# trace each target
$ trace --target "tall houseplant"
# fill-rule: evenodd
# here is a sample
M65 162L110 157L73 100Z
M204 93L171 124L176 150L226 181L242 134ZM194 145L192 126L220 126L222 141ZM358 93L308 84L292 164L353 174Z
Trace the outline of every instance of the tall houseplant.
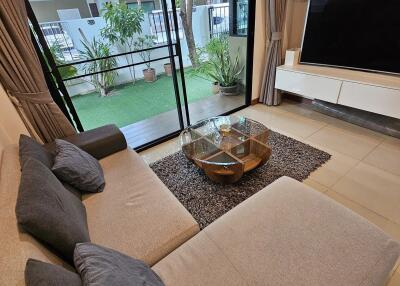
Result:
M151 67L151 61L150 63L152 50L148 50L153 47L154 47L154 41L156 40L156 36L146 35L145 36L141 36L137 38L137 39L134 43L134 49L139 52L139 55L145 64L147 68L143 70L144 80L147 82L153 82L157 79L155 69Z
M95 87L98 91L102 97L110 95L111 88L113 87L117 73L115 70L109 71L107 70L117 67L117 60L113 57L109 57L111 58L102 59L88 62L83 65L83 69L86 73L90 73L101 72L90 76L91 80L90 81ZM105 57L111 56L110 45L106 43L98 41L94 37L92 41L83 40L82 42L84 49L80 52L83 59L91 60L100 58Z
M106 26L101 31L101 35L107 39L111 44L116 45L121 52L129 52L133 50L135 41L135 36L143 31L141 24L144 19L144 13L141 8L131 9L124 3L112 3L110 2L105 5L103 16L106 22ZM125 55L125 58L128 64L133 64L133 53ZM129 67L130 74L133 82L137 79L136 78L134 67Z
M197 59L199 63L199 66L196 71L202 73L218 83L220 93L223 95L235 95L239 94L239 89L240 75L244 68L244 65L240 64L239 49L234 57L230 54L228 38L225 36L211 39L204 49L199 49L197 55Z

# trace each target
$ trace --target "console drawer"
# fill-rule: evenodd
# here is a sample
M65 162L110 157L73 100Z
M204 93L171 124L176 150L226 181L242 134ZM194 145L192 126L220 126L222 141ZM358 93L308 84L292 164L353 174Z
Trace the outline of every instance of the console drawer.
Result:
M370 85L356 83L354 82L343 82L343 83L338 102L339 104L348 106L368 111L393 117L400 118L400 90L393 89Z
M280 69L277 69L276 74L275 88L297 94L309 98L314 99L318 99L329 102L333 103L337 103L339 93L342 81L330 78L317 76L312 75L304 73L293 72Z

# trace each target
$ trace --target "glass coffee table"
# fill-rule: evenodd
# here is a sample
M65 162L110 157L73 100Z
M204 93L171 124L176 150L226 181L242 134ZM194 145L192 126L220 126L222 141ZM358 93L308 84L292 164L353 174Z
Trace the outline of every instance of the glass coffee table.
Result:
M192 161L199 167L204 170L205 174L213 181L221 183L233 183L239 180L243 174L256 168L267 162L271 154L271 149L268 144L269 129L262 124L253 120L244 117L232 116L219 116L200 121L182 131L180 137L182 150L188 159Z

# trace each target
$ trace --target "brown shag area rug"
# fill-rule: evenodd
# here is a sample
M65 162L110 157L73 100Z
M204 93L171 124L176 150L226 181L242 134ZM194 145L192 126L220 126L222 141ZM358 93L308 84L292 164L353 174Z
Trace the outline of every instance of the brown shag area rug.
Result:
M253 195L277 179L282 176L289 176L301 182L308 177L311 172L315 170L330 159L331 155L325 152L286 136L276 132L270 131L269 144L272 149L272 155L269 160L265 165L245 174L237 183L226 185L216 183L207 178L203 171L187 159L181 150L176 153L166 157L150 165L153 170L169 189L187 209L199 224L201 229L208 225L241 202Z

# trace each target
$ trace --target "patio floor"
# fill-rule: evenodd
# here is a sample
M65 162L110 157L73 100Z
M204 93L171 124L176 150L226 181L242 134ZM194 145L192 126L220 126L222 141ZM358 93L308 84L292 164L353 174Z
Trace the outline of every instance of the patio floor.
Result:
M85 130L92 129L104 125L113 123L117 125L124 134L130 147L134 148L176 131L180 129L172 78L163 74L158 76L158 80L152 83L147 83L140 79L134 84L126 84L115 87L111 96L101 98L97 92L71 97ZM245 104L245 95L230 96L213 95L211 91L211 81L191 73L190 68L185 70L185 77L190 119L191 123L205 118L222 114Z
M115 87L110 96L104 97L100 97L98 91L83 95L77 95L72 97L73 103L78 113L83 126L85 130L92 129L107 124L114 123L119 127L123 127L161 114L168 111L176 110L176 103L172 78L163 74L158 76L158 80L152 83L147 83L142 80L138 80L135 84L126 84ZM189 73L186 77L188 103L192 103L205 98L212 96L211 87L211 81ZM178 73L178 79L180 78Z
M159 138L163 136L179 130L178 114L176 108L167 112L162 113L158 115L121 128L122 133L123 132L130 147L134 148L148 142ZM245 95L233 96L212 95L191 103L189 103L189 114L191 123L195 123L195 122L205 118L222 114L245 104Z

